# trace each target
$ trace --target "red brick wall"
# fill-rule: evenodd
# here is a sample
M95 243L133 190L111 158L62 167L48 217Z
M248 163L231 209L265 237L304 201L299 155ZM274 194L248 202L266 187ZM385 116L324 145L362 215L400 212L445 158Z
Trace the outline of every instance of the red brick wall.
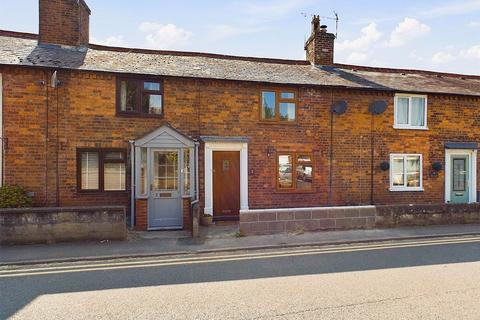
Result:
M374 118L375 151L374 160L374 203L444 202L444 170L437 175L430 169L433 162L444 162L443 142L453 140L480 141L479 99L459 96L428 95L428 131L393 129L393 93L322 88L299 88L298 123L294 125L266 124L259 122L259 93L266 85L226 81L165 78L165 119L121 117L115 115L115 75L104 73L59 71L58 76L62 83L58 91L48 87L48 114L46 101L47 89L40 81L50 79L51 73L38 70L3 67L4 101L5 135L8 139L8 147L5 154L5 176L7 183L21 184L36 193L35 201L37 205L124 205L128 208L130 191L116 193L80 194L76 192L76 149L85 147L124 148L129 152L129 140L139 138L167 122L183 133L197 138L202 135L233 136L249 136L249 169L254 171L249 176L249 204L251 208L296 207L370 203L371 143L371 116L368 112L368 105L375 100L388 100L388 111ZM266 156L269 146L278 151L301 151L312 152L314 157L313 193L279 193L275 192L276 156ZM379 170L380 162L389 161L389 153L423 153L423 166L424 192L389 192L389 172ZM333 140L330 144L330 104L337 99L348 100L349 108L347 113L333 118ZM200 199L202 208L204 199L203 144L199 156ZM57 145L58 149L58 194L57 189ZM330 190L330 165L333 177ZM330 151L334 152L331 166Z
M89 44L89 17L90 13L83 1L67 0L39 0L39 41L43 43L74 46Z
M184 198L182 199L183 223L184 229L191 230L192 228L192 227L190 219L190 198Z
M135 202L135 226L136 230L143 231L147 230L148 226L148 200L146 199L137 199Z

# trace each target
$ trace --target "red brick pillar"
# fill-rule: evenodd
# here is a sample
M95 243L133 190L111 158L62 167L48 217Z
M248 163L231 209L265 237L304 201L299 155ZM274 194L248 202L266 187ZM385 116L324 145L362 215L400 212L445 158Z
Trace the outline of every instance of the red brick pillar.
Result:
M146 199L136 199L135 217L136 217L135 229L139 231L146 231L148 227L148 200Z

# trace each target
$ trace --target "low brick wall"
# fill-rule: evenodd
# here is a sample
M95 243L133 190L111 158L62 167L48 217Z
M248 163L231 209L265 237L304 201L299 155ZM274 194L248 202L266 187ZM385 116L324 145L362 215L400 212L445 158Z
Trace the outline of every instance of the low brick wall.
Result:
M376 227L381 228L386 228L402 226L440 225L455 224L465 224L480 223L480 204L436 204L414 205L385 205L376 207Z
M0 244L13 244L46 243L78 241L105 240L124 240L126 237L126 215L124 206L104 206L100 207L81 207L47 208L3 209L0 210Z
M375 206L355 206L353 207L329 207L307 208L281 209L261 209L244 211L240 213L240 229L243 234L250 235L271 234L275 233L294 232L329 230L358 229L373 228L375 224Z
M480 204L430 204L363 206L339 207L300 208L282 209L264 209L242 211L240 215L240 231L246 235L254 235L308 231L333 230L385 228L405 226L460 224L480 224Z

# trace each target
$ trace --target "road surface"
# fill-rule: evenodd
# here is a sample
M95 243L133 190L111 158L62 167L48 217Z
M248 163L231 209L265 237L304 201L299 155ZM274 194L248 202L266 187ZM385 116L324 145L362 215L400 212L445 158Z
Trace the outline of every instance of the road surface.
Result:
M184 256L41 265L0 268L0 319L186 319L480 319L480 237L469 237L366 244L361 245L224 253Z

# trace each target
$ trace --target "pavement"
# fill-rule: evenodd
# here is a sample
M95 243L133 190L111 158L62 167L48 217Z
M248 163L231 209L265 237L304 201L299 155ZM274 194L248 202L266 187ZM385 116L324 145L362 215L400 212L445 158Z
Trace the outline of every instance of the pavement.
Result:
M390 319L480 319L480 236L464 236L316 247L283 248L156 257L119 259L100 261L57 263L0 267L0 319L150 319Z
M105 241L99 242L65 243L42 245L0 246L0 265L44 263L49 262L102 260L100 259L145 257L184 254L233 251L246 249L251 250L282 248L291 248L305 246L313 246L388 241L470 235L480 234L480 225L457 225L412 227L387 229L332 231L297 234L282 234L259 236L240 237L237 232L238 228L235 224L202 229L200 238L191 238L187 232L181 231L130 232L127 241Z

